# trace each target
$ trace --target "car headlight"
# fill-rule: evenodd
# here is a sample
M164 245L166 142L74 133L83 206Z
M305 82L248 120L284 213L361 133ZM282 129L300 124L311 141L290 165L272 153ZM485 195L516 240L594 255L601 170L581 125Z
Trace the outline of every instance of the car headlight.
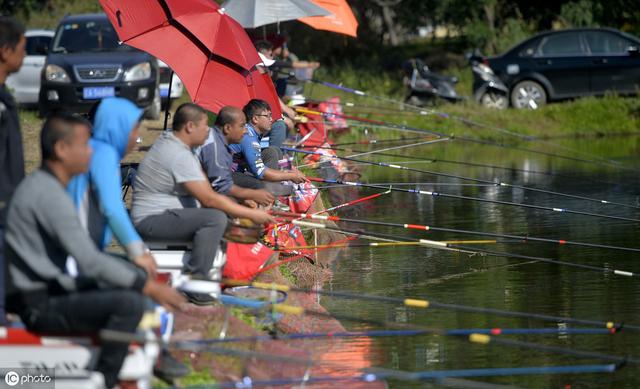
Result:
M53 82L68 83L72 82L70 78L66 71L62 67L52 64L50 64L45 67L44 75L45 73L45 80Z
M151 65L149 62L145 62L136 65L131 68L124 73L124 81L139 81L149 79L151 76Z

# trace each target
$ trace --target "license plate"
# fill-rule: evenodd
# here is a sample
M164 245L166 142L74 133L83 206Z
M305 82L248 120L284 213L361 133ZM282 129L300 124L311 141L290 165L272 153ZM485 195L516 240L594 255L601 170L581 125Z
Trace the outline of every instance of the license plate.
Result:
M99 99L107 97L111 97L115 96L115 87L84 87L83 90L83 99L89 100L90 99Z
M168 97L169 93L169 92L168 88L160 88L160 96L163 97Z

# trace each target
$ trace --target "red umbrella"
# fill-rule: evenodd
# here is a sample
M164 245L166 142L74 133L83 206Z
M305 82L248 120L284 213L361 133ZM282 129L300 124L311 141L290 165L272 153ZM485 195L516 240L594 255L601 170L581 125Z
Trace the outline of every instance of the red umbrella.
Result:
M261 61L251 41L242 27L234 20L223 12L217 4L210 0L99 0L123 43L147 52L164 61L177 73L195 102L212 111L216 112L224 105L244 106L251 98L260 98L269 102L273 107L273 113L277 115L280 111L279 104L272 82L263 77L255 66Z

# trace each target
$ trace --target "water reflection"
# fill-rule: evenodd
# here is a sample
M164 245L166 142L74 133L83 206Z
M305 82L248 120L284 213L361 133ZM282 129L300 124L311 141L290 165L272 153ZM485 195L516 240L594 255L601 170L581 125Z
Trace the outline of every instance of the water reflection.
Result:
M491 308L640 324L640 284L634 279L544 263L487 256L472 256L421 247L367 248L345 248L334 266L334 275L327 288L398 297L412 297ZM340 215L384 221L421 224L452 228L535 236L632 247L639 247L640 224L476 202L394 192L368 204L341 211ZM427 165L428 169L483 179L506 182L631 204L638 204L638 174L632 171L575 162L522 152L451 142L445 145L403 150L405 155L466 161L514 168L520 171L436 163ZM432 336L415 336L404 338L373 338L371 342L369 358L374 366L415 371L437 369L540 366L600 362L494 345L481 346L454 339ZM331 312L439 328L514 328L523 327L570 328L575 325L435 309L419 310L376 303L323 298L322 303ZM640 211L521 190L495 187L437 185L429 184L420 188L454 194L636 218L640 218ZM487 249L553 258L566 261L640 272L638 256L626 252L579 247L516 242L493 245ZM634 366L609 375L603 374L490 378L482 381L530 387L562 387L568 383L576 387L640 387L640 379ZM514 336L509 338L618 355L640 355L640 340L633 332L624 332L614 335L580 335ZM639 139L615 138L572 141L563 140L562 145L590 154L614 159L629 155L625 163L636 166L640 160L634 153ZM370 182L465 182L417 173L362 166L363 180ZM475 239L468 236L433 232L401 230L379 226L365 228L370 231L429 239ZM354 199L376 192L372 190L349 188ZM362 327L351 323L344 323L350 329ZM392 386L405 387L405 383L393 382ZM521 170L547 172L552 174L538 174ZM352 347L350 342L344 342L344 348Z

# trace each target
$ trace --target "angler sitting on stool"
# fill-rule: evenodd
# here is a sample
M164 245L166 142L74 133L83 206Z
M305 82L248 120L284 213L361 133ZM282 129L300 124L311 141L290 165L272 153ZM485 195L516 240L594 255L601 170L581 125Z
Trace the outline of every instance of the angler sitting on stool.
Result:
M215 257L227 225L227 216L247 218L258 224L265 224L273 221L270 215L263 211L248 208L213 190L193 150L204 143L208 136L209 130L206 111L201 107L192 103L184 103L176 110L173 122L173 130L165 132L157 139L140 164L134 181L132 215L135 226L142 237L147 240L164 241L192 242L192 251L190 259L185 265L183 273L208 278ZM192 303L203 305L214 303L214 298L207 294L185 293Z
M233 154L233 161L236 165L236 170L232 175L234 183L239 186L257 189L264 187L276 195L291 194L291 189L281 185L266 185L263 181L272 182L291 181L295 183L302 183L307 179L302 173L296 170L280 170L278 162L282 155L281 150L271 146L261 150L260 138L271 130L272 119L270 106L265 100L253 99L243 108L247 123L247 132L239 143L228 146Z
M234 184L231 171L233 162L232 154L229 149L229 144L236 144L241 142L246 131L246 120L243 111L237 107L225 106L219 111L214 128L210 130L209 136L203 146L199 147L196 151L203 168L214 190L219 193L230 196L239 200L250 200L264 206L270 205L275 199L271 193L264 189L257 189L245 188Z
M9 207L6 232L7 288L7 310L20 316L28 330L53 335L79 335L94 334L102 330L134 333L142 316L144 307L144 294L171 310L177 309L184 300L176 291L147 277L146 272L132 263L101 252L91 239L82 225L74 205L65 188L71 178L88 170L91 156L91 148L88 143L90 132L88 123L84 119L65 113L57 113L46 120L41 133L42 166L28 177L18 186ZM104 377L107 388L117 385L118 375L128 351L128 343L103 341L96 368ZM73 256L78 268L78 276L73 276L66 271L67 256Z

